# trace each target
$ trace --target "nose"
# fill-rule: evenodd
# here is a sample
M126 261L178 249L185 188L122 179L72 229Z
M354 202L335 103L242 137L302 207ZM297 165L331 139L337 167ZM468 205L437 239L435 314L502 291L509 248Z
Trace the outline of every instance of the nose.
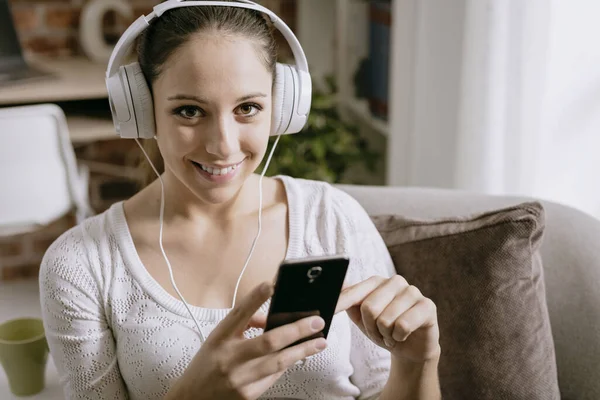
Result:
M235 121L231 121L225 117L214 118L214 119L206 134L206 151L219 159L226 160L230 158L230 156L240 151L239 138L239 130Z

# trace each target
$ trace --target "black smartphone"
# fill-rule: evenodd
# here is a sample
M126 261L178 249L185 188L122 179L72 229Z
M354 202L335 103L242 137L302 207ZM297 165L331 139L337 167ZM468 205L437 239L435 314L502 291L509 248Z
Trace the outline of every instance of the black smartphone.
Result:
M284 260L280 266L278 272L267 318L265 332L280 326L288 324L309 316L318 315L324 319L325 323L324 329L316 334L298 341L290 346L319 337L327 338L328 333L338 300L345 278L350 259L343 255L333 255L335 256L317 257Z

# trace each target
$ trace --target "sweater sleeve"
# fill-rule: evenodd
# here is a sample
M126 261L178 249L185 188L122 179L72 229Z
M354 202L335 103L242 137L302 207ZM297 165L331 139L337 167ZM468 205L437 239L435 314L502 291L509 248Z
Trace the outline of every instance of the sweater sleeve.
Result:
M77 226L64 234L51 245L44 256L41 266L39 279L42 314L50 351L59 374L66 399L128 399L128 394L119 370L115 342L109 325L106 319L102 297L101 276L93 271L93 265L99 265L101 260L91 255L92 251L87 246L86 236L82 227Z
M350 264L348 274L348 284L355 284L375 275L390 277L396 274L392 259L382 238L368 214L356 200L345 193L338 195L338 204L336 208L343 214L339 217L343 222L347 252L350 258ZM360 390L359 400L376 398L383 389L389 377L391 357L389 351L380 347L372 341L351 321L351 349L350 360L354 370L351 380Z

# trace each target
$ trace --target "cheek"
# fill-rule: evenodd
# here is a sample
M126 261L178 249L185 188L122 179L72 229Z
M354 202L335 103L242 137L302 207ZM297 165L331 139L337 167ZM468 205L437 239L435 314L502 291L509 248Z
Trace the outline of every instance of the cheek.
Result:
M169 142L171 143L171 147L175 155L180 156L184 155L190 152L190 149L195 149L200 143L200 136L197 131L197 128L192 127L180 126L176 126L168 133L169 137Z
M240 137L241 143L241 148L253 154L255 158L260 158L264 155L267 150L269 138L269 132L270 124L258 124L250 128Z
M159 140L158 140L162 150L166 152L165 157L171 157L181 155L185 153L198 144L199 137L194 127L176 124L174 120L168 116L161 116L156 119L157 128Z
M159 140L164 153L164 157L173 161L174 162L178 162L182 160L184 156L188 155L190 153L190 149L196 148L197 144L196 136L187 132L183 132L179 129L177 130L163 133L163 140ZM168 135L168 138L164 137Z

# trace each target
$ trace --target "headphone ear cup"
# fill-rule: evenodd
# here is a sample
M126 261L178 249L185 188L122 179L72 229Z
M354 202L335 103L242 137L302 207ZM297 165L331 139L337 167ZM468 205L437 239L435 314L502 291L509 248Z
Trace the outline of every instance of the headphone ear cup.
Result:
M284 91L284 82L285 78L282 64L277 63L276 67L273 91L272 106L272 116L271 135L273 136L278 135L282 124L283 117L282 115Z
M277 63L273 94L273 107L271 135L279 135L286 134L294 111L295 91L295 83L292 75L293 71L289 65Z
M133 104L134 116L138 138L149 139L155 137L155 121L152 95L144 76L139 63L135 62L124 67L128 79L131 95L131 99Z

